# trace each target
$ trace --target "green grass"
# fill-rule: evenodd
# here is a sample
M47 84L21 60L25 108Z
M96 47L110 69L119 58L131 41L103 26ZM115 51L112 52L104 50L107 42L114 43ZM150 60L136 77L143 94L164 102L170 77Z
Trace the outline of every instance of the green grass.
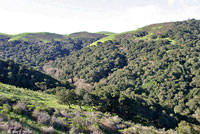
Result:
M33 91L28 89L18 88L14 86L4 84L0 83L0 95L9 99L13 99L14 98L18 100L21 100L29 102L34 104L35 103L39 103L43 104L48 107L57 108L67 108L67 106L65 105L60 104L54 95L45 94L45 93L37 91Z
M94 43L90 44L90 46L97 45L98 41L99 42L103 43L107 41L116 39L116 38L127 34L131 34L135 33L139 31L142 31L142 28L139 28L139 29L131 31L129 31L117 34L112 34L108 36L96 41L97 42L92 42ZM97 33L102 33L100 32L99 32Z
M12 36L11 35L4 33L0 33L0 35L8 36Z
M51 108L59 110L66 110L66 111L74 113L78 111L83 111L77 105L71 105L72 109L71 109L66 105L59 103L55 95L45 94L47 93L37 91L33 91L28 89L18 88L17 87L1 83L0 84L0 101L3 100L9 100L13 102L14 104L18 102L22 102L28 104L28 107L34 109L38 111L45 111ZM4 115L5 116L10 120L14 120L24 125L22 126L27 126L27 127L32 129L30 130L34 132L33 133L42 133L41 129L43 128L47 128L50 127L43 124L38 123L37 120L35 120L29 115L21 113L18 113L14 111L15 107L14 105L12 106L7 105L9 104L4 104L0 103L0 115ZM92 107L88 106L81 106L84 111L91 112L95 111ZM66 133L62 130L58 129L54 129L54 133ZM11 108L8 107L13 107Z
M24 33L13 35L11 35L11 39L10 37L9 41L21 40L26 41L41 41L45 43L47 43L51 41L52 39L57 40L61 40L65 38L63 35L56 34L52 33L44 32L39 32L37 33Z
M98 41L99 42L103 43L109 40L114 40L116 35L112 35L105 37L95 42L94 42L91 44L89 45L92 46L97 45Z
M13 99L18 100L22 100L29 103L37 105L38 104L42 105L46 107L54 108L59 109L67 109L69 108L68 105L66 105L59 103L59 102L55 95L47 94L43 92L37 91L33 91L28 89L18 88L14 86L9 85L1 83L0 84L0 96L3 97L13 100ZM87 106L83 106L82 108L87 111L94 111L92 107ZM71 107L75 109L79 109L79 106L77 105L72 105Z
M159 33L165 32L167 30L171 27L171 23L165 23L161 24L156 24L143 27L136 30L124 32L119 34L113 34L103 38L91 44L90 45L90 46L97 45L98 42L104 43L105 41L112 40L119 38L120 38L129 34L132 35L132 39L137 40L156 40L154 41L161 40L169 40L171 44L176 44L176 41L169 38L160 38L152 39L151 36L153 35L157 35ZM136 37L134 34L138 32L140 32L141 31L146 31L149 33L145 36L141 37ZM97 32L100 33L105 33L103 32Z
M68 108L68 106L61 104L58 101L54 95L45 94L45 93L28 90L29 89L18 88L14 86L4 84L0 83L0 98L6 98L7 100L18 101L22 101L34 106L36 110L37 109L54 108L60 109L64 109ZM41 124L39 124L28 116L22 114L18 114L10 110L6 111L5 112L2 106L0 106L0 113L2 114L6 114L6 116L10 119L17 121L30 128L32 128L33 133L42 133L41 130L42 127L49 127ZM55 133L60 133L60 131L55 129Z
M96 41L97 42L93 42L93 43L89 45L92 46L97 45L98 41L99 42L103 43L110 40L113 40L118 37L125 34L134 33L138 31L136 30L134 31L122 32L124 33L110 35L101 39Z
M102 31L101 32L97 32L95 33L100 34L109 35L107 36L118 34L116 33L106 31Z
M29 41L27 40L29 39L27 39L21 35L17 36L13 36L7 41L11 42L17 40Z

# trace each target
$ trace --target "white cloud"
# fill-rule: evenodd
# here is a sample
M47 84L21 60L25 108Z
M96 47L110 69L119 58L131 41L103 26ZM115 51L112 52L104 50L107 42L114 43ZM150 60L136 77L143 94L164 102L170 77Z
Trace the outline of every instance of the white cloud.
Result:
M87 31L94 32L108 30L108 31L119 32L130 31L149 24L156 23L181 20L185 20L189 18L193 18L200 19L200 3L196 0L166 0L167 4L163 5L163 3L141 4L143 5L138 6L130 4L128 5L121 5L109 6L113 3L114 5L115 1L114 0L110 3L104 6L103 6L106 1L101 1L101 6L97 6L97 9L94 10L95 6L86 3L84 6L80 5L75 5L81 0L57 0L60 2L57 3L53 0L34 0L15 0L21 3L18 5L13 2L13 0L8 0L4 1L0 1L0 32L9 33L13 34L23 32L43 32L43 31L59 33L64 34L81 31ZM70 5L65 5L68 1ZM126 0L130 2L132 0ZM90 0L85 0L88 2ZM62 6L62 1L64 2Z
M168 4L171 5L173 5L175 2L175 0L168 0Z
M4 10L0 10L0 14L1 18L0 27L1 32L12 34L14 34L22 32L56 32L64 34L66 34L71 31L73 30L72 25L77 25L77 23L73 22L74 19L71 20L66 18L62 18L58 17L35 14L30 14L18 12L18 13L6 11ZM68 25L70 26L67 26Z
M197 0L168 0L168 4L171 5L173 5L178 4L176 5L180 4L184 4L191 5L199 3L199 1Z
M153 23L157 23L167 21L167 17L162 14L162 10L160 7L153 5L145 5L147 6L133 7L128 9L122 13L117 16L113 17L108 20L109 24L111 24L109 29L112 31L116 31L114 30L117 29L121 32L133 30L143 26L148 25Z
M182 15L182 17L187 17L191 19L192 18L200 19L200 14L199 16L200 9L200 5L196 5L188 6L187 4L183 3L182 2L182 7L179 11L180 15Z

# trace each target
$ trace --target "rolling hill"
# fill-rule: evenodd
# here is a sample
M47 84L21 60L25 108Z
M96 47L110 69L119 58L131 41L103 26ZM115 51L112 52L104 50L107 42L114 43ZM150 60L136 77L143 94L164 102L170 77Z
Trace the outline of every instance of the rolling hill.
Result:
M135 121L146 124L153 124L158 127L174 128L182 119L192 123L199 124L200 119L199 114L199 90L199 70L200 64L199 53L200 21L193 20L150 25L137 30L114 35L114 38L107 39L109 36L99 40L97 44L88 48L84 48L80 51L78 51L69 56L60 59L54 62L52 66L61 70L60 79L83 79L93 86L95 94L100 98L100 101L104 100L106 102L98 105L102 106L102 111L105 111L118 114L122 118ZM138 104L138 99L145 104ZM105 39L108 41L102 42L100 41ZM146 116L150 110L151 107L152 111Z
M0 58L3 59L9 59L21 64L24 64L35 67L41 70L44 64L59 57L63 57L69 55L73 52L79 50L95 41L100 39L106 36L107 35L102 34L98 34L85 32L81 32L79 33L75 33L68 35L62 35L51 33L24 33L16 35L12 35L0 34Z
M173 130L166 131L154 128L155 127L144 127L139 124L135 124L130 122L126 122L117 116L113 116L109 114L98 112L89 107L83 107L83 109L79 109L75 104L72 109L63 104L61 104L55 95L50 95L42 92L38 92L20 88L0 83L0 133L32 133L36 134L51 133L57 134L76 133L110 133L114 133L118 134L122 133L126 134L140 132L140 133L157 134L163 134L168 132L176 134Z
M113 34L108 32L93 33L81 32L68 35L60 35L48 33L38 33L36 34L28 33L12 36L4 34L0 34L0 58L5 59L11 59L16 62L37 68L52 76L49 76L24 66L15 63L11 61L0 61L1 68L0 75L0 81L6 84L0 83L0 128L4 132L13 131L19 128L20 132L29 131L36 133L91 133L142 134L200 134L200 37L200 20L191 19L191 20L164 23L149 25L136 30L117 34ZM41 83L39 91L33 91L15 87L10 84L25 88L33 89L39 84L29 85L37 82ZM68 82L72 85L62 86L60 81Z
M42 32L40 33L24 33L15 35L11 35L9 40L8 41L10 42L19 40L28 41L26 42L31 41L35 42L39 41L43 41L41 42L46 43L53 41L51 40L63 40L66 38L62 35L52 33Z
M100 34L109 35L107 36L116 34L118 33L115 33L107 31L99 31L101 32L97 32L95 33Z

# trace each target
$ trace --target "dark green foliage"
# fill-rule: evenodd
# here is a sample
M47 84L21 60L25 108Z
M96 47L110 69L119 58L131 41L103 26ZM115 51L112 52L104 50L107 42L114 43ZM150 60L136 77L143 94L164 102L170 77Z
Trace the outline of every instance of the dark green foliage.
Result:
M200 105L199 96L200 87L199 83L200 67L200 48L199 44L200 30L200 21L191 20L181 22L152 25L145 27L135 32L130 32L118 35L114 40L103 43L100 43L96 46L84 49L54 63L54 67L60 68L63 72L62 76L65 76L61 79L67 79L76 77L87 80L88 82L95 83L95 90L91 92L94 98L93 103L100 111L115 113L126 119L146 124L152 124L158 127L175 128L181 120L185 120L191 123L200 124L199 120L198 109Z
M59 90L57 90L56 94L60 102L66 104L71 108L71 106L72 104L79 105L80 109L82 109L82 105L83 106L87 105L94 106L95 101L98 102L98 101L93 98L91 98L95 96L89 93L89 92L84 89L79 89L73 90L75 89L69 90L65 89L67 88L63 88Z
M172 123L165 123L167 122L171 122L170 116L168 115L173 114L173 118L176 118L177 118L174 113L183 115L182 117L178 116L179 120L183 119L183 116L191 117L195 112L200 105L198 102L199 98L198 94L199 90L199 77L200 73L199 71L200 67L199 56L200 58L199 52L200 48L199 46L198 39L200 31L200 21L188 20L190 21L180 22L174 23L173 28L175 29L167 29L165 37L170 37L169 39L151 40L136 40L132 41L131 38L121 39L119 44L126 50L126 54L128 61L128 65L122 69L116 71L105 80L103 80L96 86L99 87L104 88L104 85L113 85L117 86L117 89L121 91L130 92L139 96L145 96L148 100L152 100L161 106L161 110L164 110L167 106L167 117L164 115L158 118L164 120L157 124L158 126L173 127ZM153 115L157 114L161 111L156 108ZM175 40L177 44L172 44L169 40ZM175 120L174 126L176 126L176 119ZM127 95L129 99L132 97ZM152 107L151 105L146 107ZM164 123L163 125L159 123ZM199 118L193 119L195 120Z
M56 94L58 98L61 102L67 104L71 109L71 105L73 104L76 104L77 103L79 98L78 98L77 94L75 94L74 90L71 90L63 89L61 90L56 92Z
M56 62L53 63L54 66L55 64L57 68L62 69L62 73L60 77L62 79L67 79L76 77L87 80L89 82L98 82L99 80L108 76L113 72L127 65L127 61L125 56L119 51L118 47L114 46L112 42L108 42L104 44L106 45L101 45L90 47L85 48L65 58L61 59Z
M199 126L192 124L189 123L185 121L181 121L178 125L179 126L175 129L177 129L177 133L180 134L200 134L200 126Z
M0 82L6 83L12 85L14 85L20 87L36 90L43 90L43 91L49 88L53 88L57 86L64 86L57 80L47 75L40 72L27 67L26 66L17 64L12 61L6 61L0 60ZM66 86L69 86L69 84L67 85L66 83Z
M139 132L139 133L160 134L167 133L167 131L158 129L151 127L144 127L139 124L135 124L124 120L117 116L114 116L108 113L104 113L96 111L87 110L85 106L83 108L84 110L77 108L73 104L73 109L70 109L64 105L60 104L54 95L50 95L43 92L37 92L16 87L0 83L0 133L27 133L42 134L47 133L54 134L73 133L71 134L78 133L91 134L95 133L118 134L122 133L127 134ZM78 96L86 94L82 89L75 91ZM67 89L61 88L56 90L65 90ZM173 132L169 134L174 134Z
M83 44L80 48L73 47L69 49L69 53L73 51L72 54L65 57L59 55L55 61L48 65L55 70L52 74L60 79L65 81L70 79L75 88L77 80L89 82L91 88L66 90L66 88L56 88L46 91L53 94L56 92L60 101L70 106L73 104L83 107L88 105L93 106L98 110L115 114L126 120L130 120L145 125L152 125L161 128L177 128L177 133L198 133L200 122L200 47L199 43L200 35L200 21L192 19L186 21L151 25L132 32L128 32L113 36L112 40L105 41L104 43L99 42L96 46L84 47L88 42L83 42L76 37L84 38L85 32L70 35L68 39L76 44ZM75 127L69 131L73 132L80 132L87 133L88 129L84 127L83 123L78 120L72 124L77 127ZM106 122L101 123L108 127L109 131L115 129L110 122ZM46 88L45 81L34 84L45 90ZM11 79L15 77L12 71L8 71L6 78ZM126 133L139 133L139 131L128 129ZM1 42L7 40L6 36L2 36ZM50 53L44 51L44 57ZM7 70L13 70L8 65ZM4 110L10 110L4 105ZM15 45L14 46L22 42L17 41ZM50 58L45 61L53 60L52 59ZM19 113L19 109L14 109ZM64 42L56 41L62 44ZM44 50L50 50L48 47ZM44 62L36 60L43 64ZM57 117L54 121L57 122ZM8 56L7 53L3 54ZM11 52L6 50L5 52ZM75 52L74 50L80 50Z
M51 60L54 60L59 57L63 57L70 54L71 52L82 49L82 48L103 37L105 37L105 35L101 34L96 34L84 32L80 33L77 33L66 36L48 33L30 33L11 36L0 36L0 58L5 59L10 59L18 63L24 64L36 67L42 70L42 66L47 62Z

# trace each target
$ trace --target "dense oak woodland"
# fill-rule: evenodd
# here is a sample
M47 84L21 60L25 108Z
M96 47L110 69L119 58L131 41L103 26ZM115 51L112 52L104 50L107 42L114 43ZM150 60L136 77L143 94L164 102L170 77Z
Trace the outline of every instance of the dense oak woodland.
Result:
M106 36L107 35L91 33L83 32L79 32L81 33L76 33L68 35L61 35L49 33L27 33L16 35L6 35L4 34L0 35L0 58L5 59L9 59L14 61L18 63L25 64L31 66L36 67L40 70L46 61L47 62L51 60L54 60L59 57L63 57L70 54L70 53L74 51L79 50L97 40L102 38Z
M200 73L200 60L199 56L200 48L199 42L200 26L200 22L195 20L187 20L189 21L161 24L151 25L140 29L136 31L117 35L114 40L103 43L98 43L98 45L83 49L65 58L57 60L58 61L51 64L55 67L56 66L62 70L61 79L68 79L74 77L87 80L90 83L94 85L94 91L89 92L94 95L99 99L94 99L95 101L100 100L96 103L100 110L115 113L126 119L137 121L141 123L152 123L159 127L173 128L183 119L189 121L187 122L199 123L200 101L200 81L199 77Z
M52 67L57 67L62 68L62 72L60 78L63 79L68 79L74 77L82 78L87 80L89 82L98 82L99 80L108 76L113 72L127 65L127 63L125 55L121 54L118 49L118 48L113 45L99 45L96 47L88 47L77 52L68 57L61 59L57 62L55 62L51 63L55 66Z
M41 123L37 120L37 123L52 126L59 133L60 130L73 133L91 133L95 132L102 133L129 133L184 134L200 134L200 21L192 19L191 20L150 25L137 30L118 34L113 34L108 36L104 39L106 35L100 34L78 33L66 36L50 35L55 37L50 39L45 37L41 40L41 35L37 36L33 35L16 37L11 37L7 35L1 35L0 40L0 57L4 59L11 59L19 63L33 66L42 69L46 62L46 68L52 68L55 70L50 73L46 69L42 70L58 80L54 79L47 75L37 72L23 73L21 65L16 65L10 61L1 61L1 74L0 78L1 82L26 88L34 89L36 85L38 89L43 90L45 81L45 91L44 95L53 94L57 96L56 100L71 109L75 106L79 106L83 114L83 108L91 108L94 113L98 111L120 116L114 120L110 120L102 123L96 113L95 118L96 126L91 129L91 126L86 123L81 122L74 124L75 128L71 127L67 128L61 123L58 129L51 123L49 124ZM73 118L68 115L63 117L63 113L59 113L54 107L55 112L51 113L48 108L44 110L39 110L40 113L29 116L36 116L37 119L43 114L45 116L43 112L48 113L48 118L58 117L65 118ZM141 124L141 127L128 123L124 123L124 121L129 121ZM121 122L121 127L117 125L112 125L112 123ZM94 45L89 45L99 39L102 39ZM86 115L79 115L80 121ZM144 126L154 126L155 128L146 127L146 132ZM2 109L6 110L6 106L2 105ZM14 107L13 102L8 107ZM37 82L41 83L39 88ZM98 127L99 123L104 125ZM37 109L38 104L33 108ZM37 83L32 85L27 83ZM164 128L168 130L160 131ZM30 109L29 113L34 111ZM71 85L67 84L71 81Z
M70 87L69 83L62 83L59 81L53 78L52 77L35 70L30 67L25 67L27 66L17 64L12 61L6 61L0 60L0 82L6 83L10 85L14 85L20 87L26 88L34 90L43 90L43 91L48 89L51 88L59 87L60 86L70 88Z

